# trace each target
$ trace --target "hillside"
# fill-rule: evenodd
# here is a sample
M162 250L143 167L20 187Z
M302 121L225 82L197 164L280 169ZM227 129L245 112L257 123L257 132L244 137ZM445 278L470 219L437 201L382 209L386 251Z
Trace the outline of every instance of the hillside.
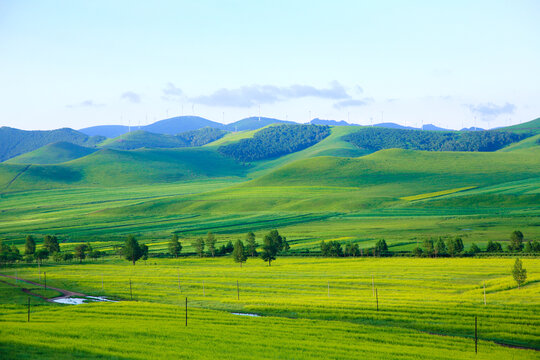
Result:
M69 142L56 142L58 143L49 144L30 152L21 155L6 161L6 163L25 164L57 164L77 159L88 155L98 150L97 149L76 145Z
M330 128L327 126L311 125L280 125L278 126L268 127L255 133L252 138L246 138L242 139L237 142L219 146L218 151L223 154L239 161L246 162L274 158L301 150L311 146L322 140L330 134Z
M68 128L54 130L38 131L28 131L5 127L0 127L0 162L37 149L49 144L59 142L69 142L78 145L90 147L94 147L98 143L105 139L102 137L92 137Z
M111 213L159 214L218 213L223 214L261 212L297 212L301 213L326 212L372 212L392 209L429 206L429 200L440 201L443 194L466 196L474 191L492 190L482 195L482 204L474 205L478 197L464 198L456 202L436 205L446 207L445 213L461 212L464 206L470 210L479 207L499 209L497 200L511 182L528 181L530 185L537 184L540 173L540 151L513 153L464 153L428 152L396 149L382 151L358 158L318 157L296 161L270 172L251 181L229 188L204 194L152 201L127 208L121 208ZM531 194L524 197L521 190L506 194L504 205L528 207L540 201L540 194ZM423 200L422 205L409 199Z
M519 124L507 127L505 127L497 129L497 131L510 131L518 133L523 133L540 134L540 118L537 118L537 119Z
M103 149L82 158L58 165L33 165L27 166L11 164L0 164L0 189L5 190L45 189L69 186L118 186L169 183L200 179L245 176L246 169L234 161L223 156L212 150L203 148L185 148L181 149L161 149L124 151L109 149Z
M185 142L171 135L150 133L143 130L137 130L119 136L115 138L105 140L105 141L98 145L103 148L107 148L121 150L132 150L142 148L175 148L188 146Z
M227 132L223 130L207 127L201 129L188 131L177 135L158 134L147 132L143 130L133 131L112 139L108 139L101 143L98 147L122 150L131 150L143 148L175 148L184 147L201 146L216 140L224 136Z

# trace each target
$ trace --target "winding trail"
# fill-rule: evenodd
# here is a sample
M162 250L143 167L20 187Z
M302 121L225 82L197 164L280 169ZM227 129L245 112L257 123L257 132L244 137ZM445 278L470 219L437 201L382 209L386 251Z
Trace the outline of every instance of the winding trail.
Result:
M31 165L28 165L25 167L6 185L4 190L7 190L14 181L30 168Z
M62 296L51 298L47 298L43 296L30 292L28 289L22 288L22 291L28 294L39 297L49 302L55 302L55 300L63 299L68 298L73 296L78 297L87 297L87 295L82 293L76 292L49 286L47 286L47 290L48 289L54 290L62 293ZM27 280L4 274L0 273L0 276L20 281L26 282L26 283L45 288L44 285L33 281ZM7 284L17 287L16 285L5 282Z

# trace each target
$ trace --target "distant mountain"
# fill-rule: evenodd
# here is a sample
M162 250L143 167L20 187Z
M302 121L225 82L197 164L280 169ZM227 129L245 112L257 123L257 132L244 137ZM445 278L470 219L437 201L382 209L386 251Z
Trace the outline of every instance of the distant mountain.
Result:
M127 126L119 125L103 125L99 126L95 126L81 129L78 131L89 136L103 136L108 138L112 138L117 137L126 133L128 133L129 129Z
M142 130L149 132L161 134L177 135L177 134L193 130L197 130L206 127L221 129L225 126L224 125L198 116L181 116L162 120L146 126L141 127Z
M49 144L30 152L23 154L11 159L7 160L6 163L19 164L40 164L44 165L49 164L58 164L77 159L88 155L96 151L96 148L91 148L78 145L68 142L57 142L55 143Z
M224 128L224 125L198 116L181 116L158 121L152 124L140 127L131 127L131 131L138 130L142 130L153 133L160 134L176 135L183 132L200 129L206 127L211 127L220 129ZM115 138L129 132L129 127L121 125L102 125L80 129L79 131L90 136L99 135L109 138Z
M361 125L349 123L343 120L339 121L335 120L326 120L317 118L310 120L309 124L316 125L322 125L341 126L359 126Z
M418 130L420 129L412 127L404 126L399 124L388 122L384 122L386 123L379 123L372 126L377 127L378 127L394 129Z
M459 131L485 131L485 129L477 127L471 127L467 128L463 128Z
M62 141L71 143L82 146L93 147L98 143L106 138L97 136L91 137L72 129L66 128L54 130L40 131L28 131L5 127L0 127L0 162L37 149L49 144Z
M224 129L230 131L236 131L255 130L259 129L268 125L276 123L297 124L296 122L280 120L279 119L263 117L249 117L244 119L243 119L224 126Z
M452 130L443 128L435 126L436 125L431 124L427 124L422 126L422 130L431 131L454 131Z

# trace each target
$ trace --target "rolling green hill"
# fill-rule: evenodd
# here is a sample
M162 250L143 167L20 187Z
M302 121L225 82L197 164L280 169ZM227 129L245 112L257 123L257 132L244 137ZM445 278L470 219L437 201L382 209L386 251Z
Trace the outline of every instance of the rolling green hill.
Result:
M7 160L6 163L23 164L57 164L77 159L85 156L97 151L97 149L85 147L66 142L56 142L58 143L49 144L42 147L31 152L23 154L14 158Z
M0 165L0 177L3 181L0 188L12 190L41 189L69 186L118 186L165 183L208 178L245 176L246 169L233 160L222 156L213 150L200 148L186 148L182 149L161 149L124 151L110 149L104 149L82 158L58 165L34 165L26 166L11 164Z
M92 147L106 138L102 137L90 137L84 134L68 128L44 131L28 131L5 127L0 127L0 162L37 149L48 144L59 142L69 142L78 145Z
M505 127L495 130L498 131L509 131L517 133L525 133L540 134L540 118L537 118L537 119L523 123L507 127Z
M130 208L128 212L143 214L149 211L153 213L236 213L270 211L319 212L323 211L338 212L354 212L396 207L410 207L412 202L401 198L439 192L465 194L469 191L520 180L537 179L540 175L540 150L515 153L461 153L427 152L395 149L382 151L359 158L317 157L296 161L270 172L251 181L237 186L204 194L156 201ZM427 201L439 198L430 194L419 197ZM536 194L525 205L536 199Z
M175 148L197 146L201 146L218 139L224 136L227 132L223 130L212 128L201 128L203 129L194 130L175 135L160 134L147 132L142 130L133 131L112 139L108 139L98 145L103 148L108 148L120 150L131 150L143 148Z

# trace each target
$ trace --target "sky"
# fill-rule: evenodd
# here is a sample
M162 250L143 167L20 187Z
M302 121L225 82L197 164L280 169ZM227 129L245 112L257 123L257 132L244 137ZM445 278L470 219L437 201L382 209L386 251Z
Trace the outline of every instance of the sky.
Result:
M540 117L540 1L316 1L312 0L210 1L36 1L0 0L0 125L24 129L80 128L107 124L142 125L177 115L197 115L226 124L250 116L265 116L304 123L314 118L343 120L359 124L393 122L415 127L430 123L456 129L473 126L488 128L520 123Z

